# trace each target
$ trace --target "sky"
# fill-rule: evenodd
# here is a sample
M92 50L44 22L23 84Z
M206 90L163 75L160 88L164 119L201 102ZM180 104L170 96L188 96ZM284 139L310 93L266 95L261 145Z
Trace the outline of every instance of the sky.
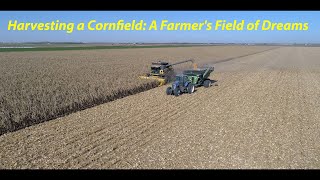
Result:
M127 43L141 42L152 43L178 42L197 43L320 43L320 11L224 11L33 11L0 11L0 42L38 42L42 41L63 42L104 42ZM143 20L149 24L156 19L158 23L165 19L171 22L202 22L205 20L215 23L215 21L221 19L229 22L245 20L245 22L254 22L259 19L285 23L288 22L305 22L309 23L309 29L306 31L250 31L246 30L242 31L230 31L214 30L208 31L204 30L198 31L91 31L87 30L81 31L75 31L69 34L64 31L8 31L7 27L9 20L17 20L18 22L50 22L58 20L61 22L72 22L76 24L82 22L86 23L93 19L99 22L116 22L121 19L127 22Z

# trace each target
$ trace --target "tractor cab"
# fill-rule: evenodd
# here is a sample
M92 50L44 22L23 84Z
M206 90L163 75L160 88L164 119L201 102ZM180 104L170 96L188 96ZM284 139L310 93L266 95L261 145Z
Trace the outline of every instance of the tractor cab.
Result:
M184 84L189 81L188 76L182 74L180 75L176 75L175 82L177 83Z
M180 75L176 75L175 80L172 85L172 87L174 90L177 86L178 87L182 88L187 86L190 82L189 78L188 77L188 76L182 74Z

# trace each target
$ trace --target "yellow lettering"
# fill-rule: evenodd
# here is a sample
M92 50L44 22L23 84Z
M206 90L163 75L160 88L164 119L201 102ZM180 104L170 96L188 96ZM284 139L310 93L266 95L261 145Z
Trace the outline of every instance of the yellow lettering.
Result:
M39 23L38 25L38 29L41 30L43 30L44 26L44 23Z
M308 23L304 23L303 28L303 30L308 30Z
M9 29L10 31L12 26L13 30L16 30L17 22L17 20L13 21L15 22L13 24L11 19L8 23L8 31Z
M199 24L195 23L192 25L192 30L198 30L198 28ZM202 22L201 24L203 24Z
M207 26L206 30L211 30L212 28L212 23L208 23Z
M96 20L91 20L88 24L88 29L92 31L96 29L94 28L93 27L92 29L91 24L96 22Z
M162 29L168 25L166 23L169 21L167 20L163 20L160 27L160 30L164 30Z
M216 23L215 30L218 30L219 27L223 25L220 23L224 22L221 20L217 20Z
M157 24L156 20L153 20L149 28L149 30L157 30Z
M262 29L263 31L268 30L270 29L271 23L269 20L264 20L263 22Z

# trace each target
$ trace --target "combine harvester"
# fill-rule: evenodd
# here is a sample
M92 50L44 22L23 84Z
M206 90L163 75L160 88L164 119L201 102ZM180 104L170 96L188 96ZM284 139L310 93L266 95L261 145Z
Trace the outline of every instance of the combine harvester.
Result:
M176 76L174 71L173 66L184 63L191 62L193 63L194 69L197 69L197 66L192 59L189 60L182 61L175 63L171 64L167 62L157 61L159 62L153 62L150 69L150 73L144 74L146 75L139 76L139 78L144 79L153 79L158 81L159 82L159 86L165 85L166 83L171 81L172 77Z

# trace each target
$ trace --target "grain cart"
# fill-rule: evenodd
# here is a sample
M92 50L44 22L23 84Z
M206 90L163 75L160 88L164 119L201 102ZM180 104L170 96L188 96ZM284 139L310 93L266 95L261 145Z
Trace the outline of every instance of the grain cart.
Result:
M194 92L195 88L196 87L203 86L207 88L211 86L211 80L207 78L211 75L209 74L214 71L214 67L209 67L200 69L192 70L187 70L182 73L184 74L177 75L176 78L171 87L166 88L166 94L169 95L173 95L178 96L183 93L188 93L190 94Z
M175 76L175 72L174 71L173 66L176 65L188 62L192 62L194 66L195 70L197 65L196 65L193 60L190 59L190 60L181 61L176 63L170 64L171 63L161 61L155 62L152 63L150 69L150 73L144 74L146 75L139 76L139 78L144 79L153 79L158 81L159 82L159 86L161 86L165 84L171 80L171 78Z

